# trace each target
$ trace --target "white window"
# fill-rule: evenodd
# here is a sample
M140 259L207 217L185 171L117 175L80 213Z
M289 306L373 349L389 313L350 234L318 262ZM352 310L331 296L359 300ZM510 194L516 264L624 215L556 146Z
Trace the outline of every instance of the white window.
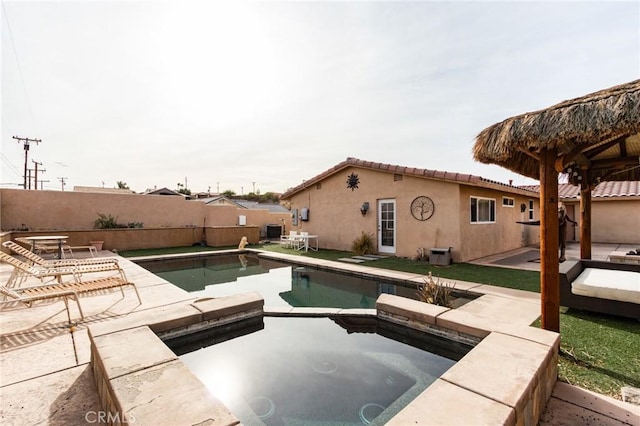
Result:
M470 211L471 219L471 223L495 223L496 211L496 203L495 199L482 198L478 197L471 197L471 207Z
M505 207L514 207L515 203L515 199L510 197L502 197L502 206Z
M534 220L534 202L533 200L529 200L529 220Z

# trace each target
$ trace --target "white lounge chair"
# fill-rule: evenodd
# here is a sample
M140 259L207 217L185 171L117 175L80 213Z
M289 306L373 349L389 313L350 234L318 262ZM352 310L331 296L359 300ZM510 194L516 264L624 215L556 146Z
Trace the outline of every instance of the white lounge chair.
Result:
M11 241L7 241L1 244L6 248L24 257L35 265L46 267L71 266L97 265L106 264L112 264L118 266L118 258L106 258L74 259L52 260L47 260L35 253L15 242Z

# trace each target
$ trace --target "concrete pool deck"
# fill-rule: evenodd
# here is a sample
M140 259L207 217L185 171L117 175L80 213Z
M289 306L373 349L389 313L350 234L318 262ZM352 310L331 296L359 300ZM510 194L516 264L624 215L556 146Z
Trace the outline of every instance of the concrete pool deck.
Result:
M108 322L120 318L135 320L136 317L161 318L164 313L177 309L194 301L195 297L125 259L121 261L129 279L137 284L143 303L139 307L132 291L126 289L124 298L117 292L82 298L82 305L87 320L70 330L68 326L63 302L40 302L32 308L3 308L0 312L1 335L0 340L0 399L2 403L0 418L1 424L70 424L97 423L97 415L102 409L89 363L91 354L87 327ZM546 425L575 424L609 424L613 425L634 424L640 414L638 407L557 382L540 423ZM490 327L507 327L516 324L527 325L537 318L539 311L539 295L480 284L459 282L456 288L466 287L491 296L494 315L481 311L458 314L478 317ZM420 280L421 276L377 269L374 271L395 278ZM371 272L370 268L359 265L340 265L355 272ZM3 263L0 267L0 280L5 281L11 268ZM78 314L71 305L72 318ZM317 264L327 264L319 259Z

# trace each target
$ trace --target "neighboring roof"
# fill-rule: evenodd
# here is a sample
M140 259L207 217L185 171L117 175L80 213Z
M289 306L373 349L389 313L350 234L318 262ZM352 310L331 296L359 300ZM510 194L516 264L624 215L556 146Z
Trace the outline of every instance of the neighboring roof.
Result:
M607 198L630 197L640 197L640 181L608 181L604 182L601 182L591 193L592 198ZM558 184L559 199L578 199L578 195L580 191L579 187L571 184ZM540 191L540 185L534 185L532 186L524 186L522 187L536 192Z
M461 184L489 188L507 192L517 193L529 195L530 191L521 187L517 187L490 180L474 175L452 172L425 169L395 165L366 161L351 157L348 157L346 160L295 187L288 190L280 197L286 199L312 185L336 173L349 167L355 167L373 170L388 173L398 174L434 180L446 181Z
M270 212L283 213L288 213L290 211L283 206L278 204L268 203L261 203L254 201L250 201L238 199L231 199L225 196L220 195L215 197L205 198L194 200L199 201L209 205L222 204L231 204L243 209L262 209L269 210Z
M638 162L640 155L640 79L581 97L565 101L545 109L512 117L486 128L477 136L473 151L474 158L483 163L497 164L514 172L536 179L540 178L540 160L537 154L543 149L558 148L559 157L556 163L558 170L566 171L571 178L571 168L589 171L589 182L612 180L629 181L640 180L640 168Z
M267 203L261 203L253 201L239 200L233 200L238 204L239 204L248 209L265 209L271 212L276 213L289 213L290 211L283 206L279 204Z
M209 205L221 204L225 204L234 205L239 208L247 208L240 204L235 200L233 200L227 197L222 195L212 197L195 199L194 201L199 201Z
M165 187L157 189L147 189L144 193L144 195L162 195L179 196L183 197L188 198L186 195L172 190Z
M135 194L135 192L130 189L110 188L99 187L79 186L74 186L72 191L79 192L101 193L114 194Z

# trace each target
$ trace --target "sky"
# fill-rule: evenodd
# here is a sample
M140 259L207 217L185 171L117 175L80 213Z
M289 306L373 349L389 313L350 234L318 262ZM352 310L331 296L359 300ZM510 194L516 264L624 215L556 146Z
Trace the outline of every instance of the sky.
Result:
M537 2L459 1L320 2L214 1L2 1L0 187L19 188L24 176L24 148L13 136L42 140L30 145L28 167L39 167L39 189L72 190L74 186L115 187L120 180L135 191L184 185L193 192L283 192L351 157L403 166L472 174L505 183L524 185L536 182L494 165L475 163L471 151L478 132L507 118L640 78L640 1Z

